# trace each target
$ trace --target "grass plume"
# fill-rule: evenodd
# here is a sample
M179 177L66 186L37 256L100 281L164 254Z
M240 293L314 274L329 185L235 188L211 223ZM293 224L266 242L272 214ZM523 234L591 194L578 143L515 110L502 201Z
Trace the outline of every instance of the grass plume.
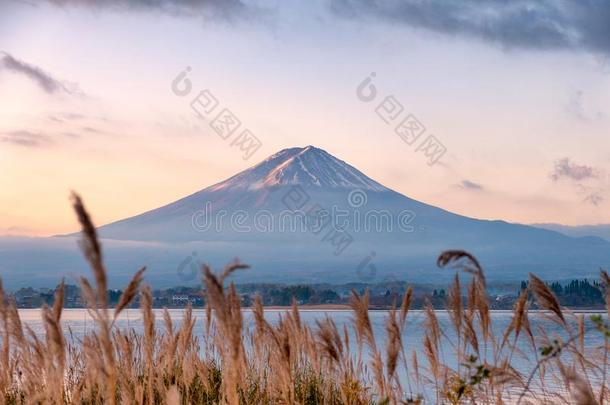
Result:
M333 404L415 404L570 403L588 405L608 403L606 375L610 326L602 316L583 318L563 309L549 287L535 275L530 276L529 290L523 290L515 304L508 325L500 332L491 316L484 269L472 254L458 249L442 253L436 263L441 267L451 266L472 275L472 281L464 287L457 273L448 291L448 322L443 322L430 304L424 309L423 351L419 354L404 337L409 328L421 327L412 321L413 290L409 287L384 316L384 328L377 328L369 309L369 294L351 293L352 322L338 325L330 316L309 324L303 318L296 302L275 321L269 321L259 296L251 310L253 327L248 329L235 285L226 281L235 272L249 267L236 260L216 274L207 265L202 268L206 305L202 336L195 333L196 318L190 306L184 311L181 323L174 322L168 310L161 312L163 328L157 327L151 288L144 284L144 267L135 273L113 311L108 305L108 280L102 250L94 224L79 195L72 195L73 207L82 229L80 246L94 276L80 278L82 295L96 326L81 339L69 339L62 324L64 291L63 281L55 291L54 305L42 308L43 339L22 323L19 312L0 285L0 404L224 404ZM544 330L530 322L530 296L562 326L560 333ZM117 319L139 297L144 332L118 328ZM601 334L605 343L602 347L588 347L586 336L591 333ZM601 274L610 313L610 278L604 270ZM514 364L516 358L530 369Z

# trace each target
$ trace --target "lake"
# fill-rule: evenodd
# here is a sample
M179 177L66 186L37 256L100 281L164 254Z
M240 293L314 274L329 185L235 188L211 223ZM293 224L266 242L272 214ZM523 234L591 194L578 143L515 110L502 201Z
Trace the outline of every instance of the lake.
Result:
M416 351L421 365L425 363L422 340L426 332L424 311L412 310L408 315L406 327L402 336L406 353L410 356L412 350ZM77 342L86 334L93 330L95 325L85 309L64 309L62 316L62 325L66 337ZM317 321L329 316L341 331L347 323L351 342L356 341L351 321L353 312L345 310L300 310L302 322L315 330ZM454 351L449 341L455 341L448 311L436 311L439 322L445 334L441 346L442 361L454 368L458 365L454 355ZM535 364L536 355L522 333L511 363L520 372L526 375L531 371ZM550 337L559 336L565 339L567 335L563 328L550 320L545 312L530 311L530 323L535 334L542 326ZM388 311L380 311L374 310L369 313L376 341L385 358L386 333L385 328ZM117 321L116 328L131 328L140 333L143 329L143 320L139 309L130 309L124 311ZM44 328L41 318L41 311L37 309L20 309L19 313L23 323L30 326L37 335L44 336ZM491 311L493 333L500 338L512 319L512 311ZM591 350L604 346L604 336L596 330L590 330L584 340L585 349ZM205 309L192 310L196 319L194 334L200 337L204 335ZM283 309L267 309L264 314L270 323L276 323L287 310ZM251 331L255 326L252 311L244 309L244 328ZM180 325L183 319L184 309L170 309L169 312L176 326ZM164 332L163 310L155 308L156 324L159 332ZM605 312L583 312L575 315L584 315L588 326L593 327L588 317L592 314L601 314L606 317ZM398 372L402 381L406 376L404 369L400 366ZM596 381L596 376L590 376L592 381ZM491 350L487 350L488 356L491 356ZM573 330L578 330L575 322ZM550 385L558 382L549 381ZM355 343L351 343L353 350ZM424 396L428 390L424 389Z
M86 333L91 331L94 326L92 319L86 309L64 309L62 313L62 326L67 338L71 332L75 338L81 338ZM407 325L403 334L403 338L406 348L419 348L423 337L426 331L424 326L425 316L422 310L410 310L407 320ZM345 324L351 327L352 312L348 310L305 310L300 311L302 322L315 329L315 321L330 317L341 330ZM533 332L537 330L538 326L544 327L549 335L558 334L565 337L566 335L562 328L550 320L545 312L539 311L530 311L529 315ZM138 332L143 331L143 320L139 309L125 309L119 317L116 323L116 328L132 328ZM23 323L30 326L37 335L44 336L44 330L40 309L19 309L19 314ZM381 310L370 310L369 314L376 339L381 343L386 339L385 324L389 311ZM500 336L509 324L512 318L512 311L491 311L492 323L494 333ZM193 309L193 315L196 320L194 334L203 335L204 329L205 309ZM452 330L448 312L437 310L436 314L443 330L448 333L447 337L452 338ZM585 337L585 346L592 347L603 345L603 336L593 331ZM267 320L272 323L277 322L287 309L265 309L265 315ZM180 325L183 318L184 309L168 309L175 325ZM254 328L254 321L251 310L244 308L244 328L249 329ZM157 327L160 332L165 330L162 318L163 314L163 309L154 309ZM593 314L600 314L605 317L605 311L587 311L574 313L578 315L584 315L589 325L589 316Z

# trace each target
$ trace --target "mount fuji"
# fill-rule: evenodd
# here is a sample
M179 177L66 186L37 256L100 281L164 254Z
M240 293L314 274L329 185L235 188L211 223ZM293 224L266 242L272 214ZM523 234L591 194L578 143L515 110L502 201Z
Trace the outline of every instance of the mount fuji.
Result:
M356 281L377 282L389 279L425 282L441 281L451 273L436 269L435 259L442 250L465 249L479 257L490 280L514 281L524 279L529 271L550 279L596 276L599 268L610 264L610 243L598 237L570 237L553 231L497 220L493 221L468 218L415 200L394 191L373 180L349 164L316 147L283 149L255 166L232 177L165 206L100 227L99 232L106 248L108 267L113 269L115 279L121 281L142 265L149 265L148 278L156 286L171 286L197 280L187 277L203 261L218 267L235 256L252 265L252 269L239 275L238 281L277 282L343 282ZM19 284L19 276L43 277L33 264L43 262L57 274L82 273L84 264L74 249L75 234L41 240L0 240L0 248L6 254L0 257L0 272L15 275L10 279ZM36 254L25 259L24 252L32 252L32 244L36 244Z

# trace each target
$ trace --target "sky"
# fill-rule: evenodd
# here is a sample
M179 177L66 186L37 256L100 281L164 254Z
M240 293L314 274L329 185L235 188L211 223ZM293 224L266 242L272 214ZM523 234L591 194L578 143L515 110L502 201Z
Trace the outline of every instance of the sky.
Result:
M0 2L0 235L46 236L78 230L69 202L71 189L81 194L99 225L151 210L218 182L287 147L314 145L350 163L378 182L412 198L470 217L525 223L596 224L610 221L610 3L598 0L569 1L563 0L524 1L468 0L462 2L331 0L293 1L127 0L11 0ZM199 117L190 106L193 99L205 89L218 101L219 108L228 108L262 144L249 159L210 128L211 117ZM415 143L410 145L394 132L397 122L410 114L425 128L423 138L433 135L446 151L434 165ZM386 124L377 108L391 96L403 107L397 119ZM371 76L377 98L367 102L358 96L358 85ZM189 95L177 95L171 84L188 67Z

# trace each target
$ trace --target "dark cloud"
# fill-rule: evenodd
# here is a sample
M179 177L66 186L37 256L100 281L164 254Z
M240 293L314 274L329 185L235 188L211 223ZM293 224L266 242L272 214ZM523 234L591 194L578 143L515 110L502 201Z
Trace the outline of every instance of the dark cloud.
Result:
M249 7L240 0L45 0L49 3L62 7L85 7L95 9L110 9L120 11L155 11L177 16L198 16L203 15L210 16L214 16L226 19L230 19L243 16L255 11L253 7Z
M600 0L468 0L456 1L434 0L393 0L381 1L359 0L331 0L331 8L336 14L349 18L374 18L389 22L432 31L449 35L464 35L511 48L548 49L583 49L610 55L610 1Z
M45 147L51 145L53 142L50 136L44 134L22 130L17 131L0 132L0 142L6 143L10 143L16 145L27 147L35 148L40 147Z
M598 177L597 170L591 166L581 165L571 162L569 158L564 158L555 162L555 166L553 171L551 174L551 178L555 181L565 178L576 181L581 181Z
M0 51L0 55L4 55L0 59L0 67L13 72L24 75L34 82L48 94L55 94L59 92L65 92L69 94L82 94L82 92L77 85L63 82L56 79L39 67L27 63L15 58L8 53Z
M483 186L477 183L467 180L463 180L458 186L461 188L468 190L476 191L480 191L485 190Z

